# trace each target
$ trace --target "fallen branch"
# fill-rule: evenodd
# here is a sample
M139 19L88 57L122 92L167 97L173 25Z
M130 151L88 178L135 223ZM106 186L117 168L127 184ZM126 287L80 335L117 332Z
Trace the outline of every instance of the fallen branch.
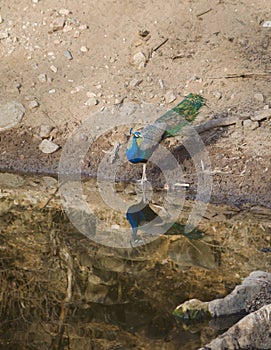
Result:
M239 121L239 119L236 115L236 117L230 117L214 119L207 121L206 123L195 126L195 128L198 133L202 133L211 129L219 127L223 127L235 124Z
M210 77L207 79L226 79L243 78L260 77L267 77L271 76L271 72L258 72L260 73L254 72L250 72L248 73L243 73L237 74L239 73L234 74L230 74L225 76L215 77Z

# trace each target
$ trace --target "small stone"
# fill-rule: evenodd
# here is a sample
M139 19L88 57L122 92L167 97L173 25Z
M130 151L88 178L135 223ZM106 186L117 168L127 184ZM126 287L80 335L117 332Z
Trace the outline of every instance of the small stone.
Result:
M86 46L82 46L80 49L80 51L84 53L88 52L88 48Z
M162 90L163 88L164 90L164 83L162 79L159 79L159 84Z
M32 0L33 3L37 4L40 0Z
M264 109L260 111L255 111L253 116L251 116L251 120L254 121L260 121L264 119L267 119L271 118L271 110L270 108L268 109Z
M78 38L80 36L80 32L79 31L75 31L73 36L74 38Z
M31 110L32 109L39 107L39 104L37 100L33 100L31 101L30 101L28 106Z
M258 93L254 94L254 97L257 101L262 102L264 101L264 97L261 93Z
M25 111L25 110L24 106L20 103L14 102L14 101L8 103L1 107L0 108L0 131L2 131L11 128L15 126L20 122L24 115Z
M58 69L56 66L52 65L51 64L50 69L55 73L57 73Z
M129 84L131 87L135 87L140 85L142 83L143 79L139 79L135 78L131 80Z
M0 24L3 23L3 19L0 14Z
M44 139L45 138L51 137L50 136L50 134L53 129L53 127L49 125L41 125L40 130L39 136Z
M88 26L85 24L83 24L79 26L79 30L84 30L88 29Z
M63 27L63 32L68 32L72 30L74 28L70 25L65 24L64 29Z
M66 16L70 14L72 12L70 10L66 9L62 8L64 9L60 9L59 12L59 14Z
M267 28L271 28L271 21L264 21L262 25L262 27Z
M251 119L247 119L243 121L243 125L245 129L254 130L259 127L259 123L256 121L252 121Z
M171 103L176 100L177 97L176 96L173 91L168 91L165 95L165 99L166 103Z
M146 57L144 53L140 51L141 52L136 53L133 57L134 64L138 66L138 68L142 68L145 67L146 63Z
M92 98L92 97L96 97L96 94L92 92L88 92L86 93L87 97Z
M218 100L222 98L222 93L219 91L217 90L213 92L213 94L216 98Z
M0 33L0 40L5 39L9 37L9 33L5 30L1 30Z
M41 83L45 83L47 80L47 75L44 73L40 73L42 74L38 75L38 79Z
M54 94L56 91L56 89L51 89L47 92L50 94Z
M61 17L59 17L55 19L50 25L50 27L52 28L52 32L53 31L63 30L61 29L63 28L65 23L65 19Z
M43 139L39 146L39 148L43 153L48 154L54 153L56 151L61 147L53 142L46 139Z
M73 58L73 57L70 51L69 50L65 50L64 52L64 56L69 60L72 60Z
M94 106L98 104L98 100L94 97L90 97L85 103L85 105L90 106Z

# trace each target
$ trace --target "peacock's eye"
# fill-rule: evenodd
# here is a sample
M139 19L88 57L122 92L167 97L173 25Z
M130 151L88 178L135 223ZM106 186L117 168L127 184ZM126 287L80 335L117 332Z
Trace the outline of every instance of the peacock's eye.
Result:
M140 132L135 132L133 133L136 138L142 137L141 136Z

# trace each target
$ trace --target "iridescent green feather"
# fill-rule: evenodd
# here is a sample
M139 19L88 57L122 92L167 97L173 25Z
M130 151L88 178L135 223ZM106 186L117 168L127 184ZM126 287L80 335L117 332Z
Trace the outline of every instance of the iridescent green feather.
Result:
M178 135L181 129L185 126L192 122L197 116L201 107L205 104L205 100L202 96L190 93L188 96L175 107L156 120L154 124L159 123L166 123L167 127L165 132L162 137L162 139Z

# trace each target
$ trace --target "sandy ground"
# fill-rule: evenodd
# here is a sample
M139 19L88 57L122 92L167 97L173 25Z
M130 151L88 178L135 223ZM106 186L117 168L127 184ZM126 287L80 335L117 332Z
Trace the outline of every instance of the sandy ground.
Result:
M70 0L64 1L25 0L21 1L3 1L0 6L0 90L0 107L11 101L22 103L27 111L18 126L0 133L0 169L5 170L44 173L56 173L62 149L48 155L41 152L38 147L42 140L40 129L43 125L54 129L46 137L62 147L72 131L90 115L113 105L145 102L170 109L189 92L201 93L207 99L206 118L238 116L240 121L231 127L212 130L202 135L212 163L213 187L213 201L270 206L270 122L268 116L257 122L250 122L256 112L270 107L271 102L270 80L271 74L271 28L263 27L264 21L271 20L270 1L188 0L163 2L159 0L153 2L133 1L85 1L78 3ZM105 154L100 150L112 149L113 141L123 142L130 126L111 134L97 141L96 148L86 157L84 173L95 176L97 165ZM174 153L183 163L187 182L196 188L196 180L192 161L185 154L184 149L175 147ZM127 164L120 169L119 178L131 182L140 176L141 167ZM97 118L93 124L93 129L98 131L103 122L102 118ZM156 180L158 175L150 166L148 176L150 180ZM171 103L173 94L176 98Z

